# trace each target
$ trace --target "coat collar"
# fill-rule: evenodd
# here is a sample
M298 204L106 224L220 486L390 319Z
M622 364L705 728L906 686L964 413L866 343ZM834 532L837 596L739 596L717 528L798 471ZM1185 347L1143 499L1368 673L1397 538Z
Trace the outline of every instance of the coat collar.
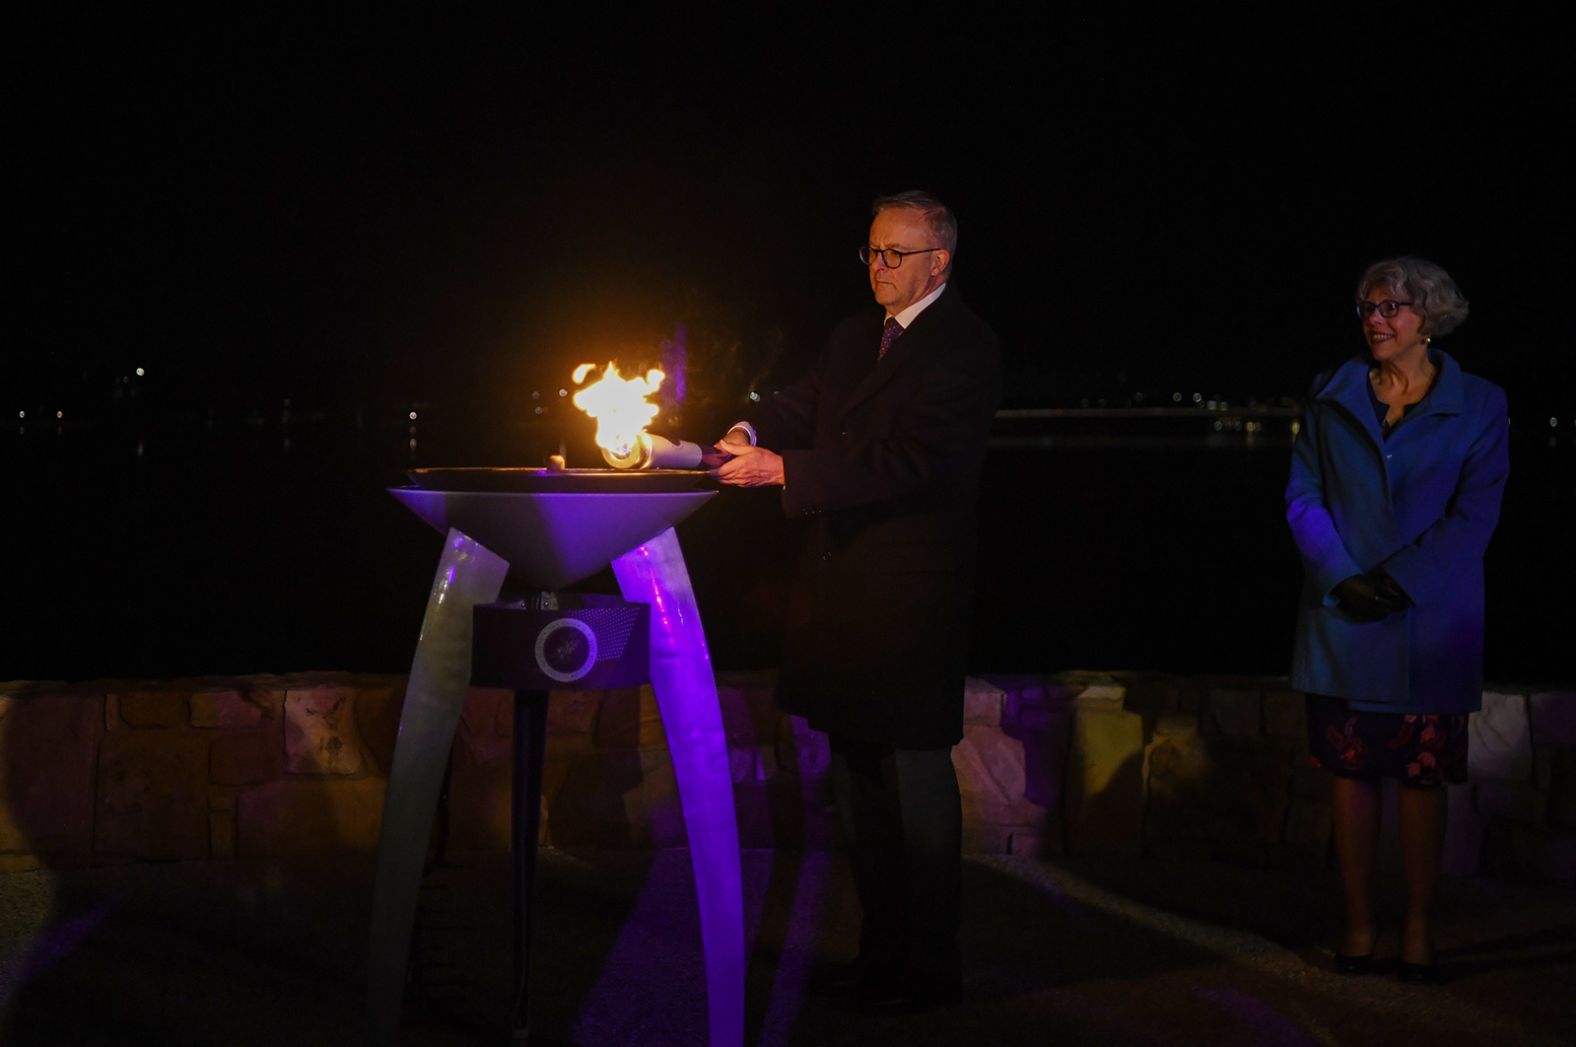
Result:
M1384 440L1369 400L1369 360L1362 355L1349 360L1335 371L1315 394L1315 399L1340 405L1355 417L1378 445L1382 445ZM1449 415L1460 414L1464 407L1464 379L1459 364L1443 350L1430 349L1430 358L1438 371L1434 387L1426 397L1407 414L1409 419L1435 414Z
M949 281L939 296L917 316L852 391L841 406L844 414L880 389L905 362L923 350L924 344L945 324L945 316L958 299ZM873 354L877 353L877 341L873 339L869 350Z

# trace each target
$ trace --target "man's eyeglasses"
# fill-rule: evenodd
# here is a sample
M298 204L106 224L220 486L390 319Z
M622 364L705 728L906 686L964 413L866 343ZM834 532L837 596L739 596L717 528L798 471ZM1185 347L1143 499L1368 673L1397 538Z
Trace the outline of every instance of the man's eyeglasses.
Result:
M916 254L933 252L944 248L929 248L913 250L901 250L894 248L878 248L868 245L860 248L858 253L861 262L869 266L875 258L880 258L887 268L894 269L900 267L905 257Z
M1395 317L1402 307L1413 305L1411 301L1400 301L1389 299L1384 299L1376 303L1364 301L1356 305L1357 314L1361 320L1366 320L1377 311L1382 318L1389 319Z

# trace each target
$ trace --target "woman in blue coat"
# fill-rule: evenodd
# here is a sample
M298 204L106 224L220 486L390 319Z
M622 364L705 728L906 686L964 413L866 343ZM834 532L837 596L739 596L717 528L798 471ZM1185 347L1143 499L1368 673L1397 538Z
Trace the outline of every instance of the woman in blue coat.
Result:
M1371 265L1357 285L1357 311L1369 352L1316 379L1295 446L1286 497L1287 517L1304 565L1291 683L1307 694L1310 748L1314 762L1334 772L1333 833L1346 896L1346 927L1335 965L1345 974L1371 971L1377 932L1370 897L1379 822L1381 777L1398 780L1399 832L1408 891L1398 971L1406 981L1437 981L1430 918L1445 826L1446 784L1466 781L1468 714L1481 707L1485 550L1495 527L1508 470L1508 419L1504 390L1462 370L1453 358L1430 344L1466 319L1468 304L1446 272L1424 259L1404 257Z

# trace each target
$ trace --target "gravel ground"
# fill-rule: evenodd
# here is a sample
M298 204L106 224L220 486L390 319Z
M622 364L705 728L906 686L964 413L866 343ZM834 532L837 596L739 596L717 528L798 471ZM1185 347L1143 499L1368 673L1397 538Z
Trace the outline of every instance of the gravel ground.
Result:
M1445 880L1441 898L1441 962L1450 981L1439 987L1404 987L1382 970L1396 949L1393 932L1380 945L1380 975L1352 979L1328 972L1339 894L1330 870L1139 859L1070 862L976 857L965 863L965 1002L955 1010L875 1019L809 989L813 973L852 955L855 906L845 865L837 854L751 850L742 862L750 944L747 1045L1151 1043L1166 1044L1570 1043L1576 1040L1576 908L1567 889L1472 878ZM0 875L0 1043L12 1044L355 1044L361 1039L361 986L372 863L359 857L271 863L186 863ZM687 851L578 852L542 851L531 989L533 1043L704 1045L704 977ZM407 994L403 1042L414 1044L504 1043L509 991L508 859L490 855L453 861L428 873L418 922L418 979Z

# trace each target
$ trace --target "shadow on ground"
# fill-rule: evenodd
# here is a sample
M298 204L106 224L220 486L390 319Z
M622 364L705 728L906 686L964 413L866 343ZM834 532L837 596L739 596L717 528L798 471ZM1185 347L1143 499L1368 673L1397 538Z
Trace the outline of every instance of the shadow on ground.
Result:
M1387 977L1342 978L1326 971L1336 886L1326 871L1132 859L1071 863L979 858L966 863L965 1005L921 1016L870 1018L809 989L812 973L852 954L855 906L843 861L825 852L751 851L743 857L750 943L746 1043L763 1045L1173 1043L1561 1042L1576 1025L1576 922L1564 892L1471 878L1445 881L1442 947L1452 981L1439 988L1403 987ZM0 1041L9 1044L346 1044L359 1042L370 859L272 863L191 863L0 876ZM705 1043L704 979L688 852L544 852L538 889L539 919L531 984L533 1042L638 1045ZM403 1042L422 1044L502 1043L509 996L508 856L487 856L435 868L424 886L417 936L418 980L407 995Z

